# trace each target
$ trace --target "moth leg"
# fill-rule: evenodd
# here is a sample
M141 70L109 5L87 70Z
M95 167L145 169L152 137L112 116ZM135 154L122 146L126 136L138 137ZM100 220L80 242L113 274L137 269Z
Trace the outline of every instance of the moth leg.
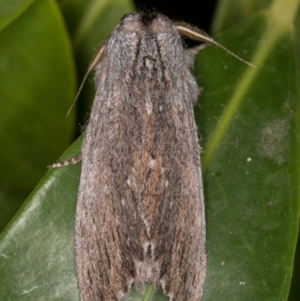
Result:
M49 169L60 167L63 167L68 165L72 165L76 164L82 160L82 153L81 153L75 157L65 161L59 162L53 164L48 166Z

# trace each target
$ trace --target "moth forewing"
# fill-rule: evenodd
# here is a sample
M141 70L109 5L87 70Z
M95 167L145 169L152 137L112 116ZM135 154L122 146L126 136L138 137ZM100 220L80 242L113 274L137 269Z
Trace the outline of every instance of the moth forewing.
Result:
M159 14L149 15L136 13L124 16L101 48L89 68L87 74L96 67L95 85L97 90L88 125L85 132L81 153L82 163L75 218L75 251L76 271L81 301L101 300L105 301L118 300L133 287L138 288L149 282L162 289L171 301L199 301L202 294L206 271L204 198L200 160L200 147L198 141L193 106L198 97L199 91L196 81L189 70L193 57L198 51L188 51L183 48L180 33L187 33L181 27L175 26L166 16ZM61 163L52 166L56 167L66 165ZM66 164L75 163L70 159Z
M192 106L198 96L198 87L187 66L183 64L184 58L184 51L179 33L168 18L160 14L154 15L130 14L123 18L107 40L101 63L96 67L96 96L82 146L82 167L76 213L75 241L76 249L75 257L78 281L82 301L97 299L104 300L116 300L129 291L132 286L139 287L151 281L156 287L161 287L171 300L184 301L195 301L200 299L205 277L205 228L202 180L200 165L200 152Z

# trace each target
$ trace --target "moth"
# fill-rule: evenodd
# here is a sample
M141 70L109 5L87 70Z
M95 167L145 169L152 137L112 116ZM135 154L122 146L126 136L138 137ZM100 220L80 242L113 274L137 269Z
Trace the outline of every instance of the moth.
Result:
M68 161L55 164L51 167L64 166L82 161L75 220L75 251L76 269L81 301L117 301L134 287L138 288L149 282L162 289L171 301L199 301L202 293L206 272L205 232L205 215L199 144L193 109L200 91L190 71L196 54L200 48L184 49L181 35L200 41L218 44L199 30L183 23L172 23L169 18L161 14L150 14L132 13L124 16L108 38L101 46L88 70L96 69L95 82L97 91L82 146L81 155Z

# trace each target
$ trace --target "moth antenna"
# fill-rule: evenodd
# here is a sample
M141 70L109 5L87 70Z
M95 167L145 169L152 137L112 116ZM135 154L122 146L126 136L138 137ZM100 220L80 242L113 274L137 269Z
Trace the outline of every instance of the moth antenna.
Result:
M86 80L91 71L95 68L97 64L98 64L102 61L104 53L106 40L105 42L104 40L99 46L99 48L96 52L90 63L87 71L82 81L75 98L69 110L68 111L66 116L68 116L69 115L77 100L83 87Z
M174 22L175 27L177 28L180 34L189 38L193 40L198 41L206 42L214 44L224 50L231 55L237 59L250 66L256 68L254 65L243 59L232 52L225 47L221 44L215 41L210 37L203 31L186 23L182 22Z

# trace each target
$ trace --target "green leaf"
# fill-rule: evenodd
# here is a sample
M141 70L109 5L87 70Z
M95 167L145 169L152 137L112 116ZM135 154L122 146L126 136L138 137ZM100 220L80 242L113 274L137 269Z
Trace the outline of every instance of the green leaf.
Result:
M3 232L0 237L0 292L1 300L31 300L60 300L79 300L78 296L74 262L74 253L73 234L75 209L77 189L79 181L80 164L49 171L29 197L18 213ZM68 156L74 156L79 150L80 140L68 150ZM63 155L62 160L68 157Z
M0 31L11 23L23 13L34 1L35 0L14 0L10 1L6 0L0 0L0 8L1 6L0 15Z
M245 20L255 13L261 9L267 8L272 1L273 0L219 0L216 9L213 22L211 28L211 33L214 35L218 33L228 29L233 26Z
M290 6L283 18L277 15L284 10L286 3L275 1L269 10L234 28L225 35L220 36L219 42L229 47L234 52L254 64L257 68L244 67L237 61L222 54L220 50L211 48L199 55L195 72L202 72L198 75L200 83L204 88L203 96L200 100L201 106L196 112L203 148L203 156L204 184L207 213L207 237L208 271L204 293L202 300L287 300L289 290L299 223L299 146L298 138L299 106L298 79L294 49L294 40L292 27L294 7Z
M46 166L53 162L69 144L74 130L74 114L66 118L66 113L74 97L75 83L74 65L69 40L60 14L54 2L49 0L31 1L11 1L0 1L0 101L1 105L0 118L0 138L2 147L0 149L0 202L1 222L3 223L12 217L4 215L10 210L3 210L4 204L13 203L12 207L16 206L16 197L18 205L24 200L45 172Z
M261 1L252 0L244 1L238 1L224 0L219 2L218 8L215 15L215 19L211 30L215 33L228 27L229 27L250 15L255 11L267 6L269 0ZM300 259L300 241L298 237L298 245L297 252L295 258L295 262L292 283L289 298L290 301L297 300L299 299L299 289L300 271L298 263ZM300 38L299 40L300 26L300 15L298 10L298 12L294 22L296 30L295 35L298 59L299 61ZM284 8L291 9L294 15L297 11L297 10L293 4L289 3L290 4L285 3L285 6L280 9L277 16L279 20L286 15L291 15L289 14L285 14ZM238 13L233 7L239 7ZM293 21L291 17L290 22L291 24ZM299 66L299 63L294 63ZM295 5L298 2L294 2Z
M195 75L204 91L195 112L203 152L202 156L206 210L208 269L202 300L286 300L289 289L299 221L299 92L297 88L298 78L295 60L293 32L292 27L294 6L280 19L277 14L282 10L283 2L275 1L269 10L256 16L235 28L219 36L217 40L237 54L253 63L257 68L250 68L213 46L201 52L198 56L195 69ZM75 204L80 172L80 164L52 170L44 177L15 217L0 237L0 295L3 300L79 300L75 272L73 243ZM151 285L140 290L131 292L124 300L167 300L160 291L156 292ZM81 141L77 141L59 161L74 157L79 151Z
M267 8L272 1L273 0L219 0L215 11L214 18L213 22L211 26L211 34L214 35L224 31L237 24L245 20L260 10ZM300 10L298 10L297 15L294 21L296 32L296 45L298 57L299 61L300 49Z

